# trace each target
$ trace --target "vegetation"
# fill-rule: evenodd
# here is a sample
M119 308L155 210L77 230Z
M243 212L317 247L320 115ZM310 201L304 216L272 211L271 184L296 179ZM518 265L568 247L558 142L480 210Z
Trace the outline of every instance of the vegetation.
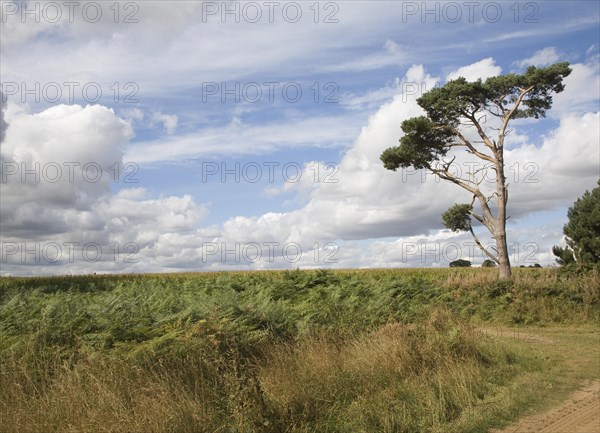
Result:
M462 77L450 81L423 94L417 101L427 115L407 119L402 122L403 136L400 140L400 145L386 149L380 157L386 169L395 170L401 167L413 167L417 169L426 169L440 178L460 186L472 195L471 204L455 204L444 216L444 222L449 229L470 231L476 242L485 254L499 265L500 279L511 279L511 270L507 247L506 230L508 192L504 169L504 141L509 132L508 125L512 119L544 117L546 112L552 105L552 94L564 91L562 80L571 73L568 62L562 62L544 68L528 67L524 74L508 74L471 82ZM470 178L461 177L451 170L451 166L456 157L448 154L454 147L463 147L469 153L482 160L495 174L495 190L491 195L480 189L484 174L471 173ZM470 217L474 218L489 230L495 240L497 254L493 254L482 245L471 227ZM473 141L464 127L473 127L482 141ZM489 131L498 131L495 139L489 135ZM477 200L480 209L476 212L474 205Z
M0 278L0 432L278 432L482 432L539 403L544 390L573 374L561 369L558 355L539 353L515 343L501 342L478 329L503 324L565 325L594 326L600 310L600 276L597 269L577 274L556 269L516 269L513 281L498 281L493 269L455 268L418 270L301 271L51 277L47 278Z
M458 259L449 263L449 266L452 267L471 267L471 262L467 260L462 259Z
M493 261L488 259L486 260L484 260L482 264L482 267L495 267L496 265L497 264Z
M557 262L562 265L566 265L574 263L587 264L600 263L600 179L597 187L593 189L591 193L587 191L580 197L568 211L569 222L564 226L563 231L566 238L567 247L563 248L559 246L553 246L553 254L557 257Z

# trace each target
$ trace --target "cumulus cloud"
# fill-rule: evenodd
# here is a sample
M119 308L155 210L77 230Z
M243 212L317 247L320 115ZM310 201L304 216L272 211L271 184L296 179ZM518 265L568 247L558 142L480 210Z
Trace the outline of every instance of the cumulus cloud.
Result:
M446 78L447 81L453 80L462 77L471 82L481 79L485 81L487 78L500 75L502 71L501 67L495 64L495 61L491 56L469 65L461 67L449 73Z
M209 135L218 129L187 137L169 137L163 142L129 144L133 133L130 123L116 116L112 110L101 106L59 106L34 114L9 102L5 116L10 125L0 154L6 179L0 186L3 199L2 216L3 267L12 273L22 272L22 241L39 241L76 242L75 253L83 256L85 243L95 243L103 247L103 259L98 262L64 260L36 267L36 272L59 272L206 270L236 268L318 267L323 265L344 267L445 265L456 258L456 243L461 247L460 257L471 254L472 242L468 235L441 230L440 213L454 203L469 201L469 193L426 174L412 170L386 171L378 157L385 148L396 145L402 133L400 126L403 119L423 114L416 102L419 94L400 87L370 118L362 128L341 121L332 124L330 118L290 123L277 134L275 127L248 127L241 120L215 138ZM268 212L253 216L233 216L219 225L201 226L209 210L189 195L158 197L147 189L122 185L114 193L113 163L122 163L124 151L129 161L165 161L170 153L177 159L202 152L229 152L222 137L237 137L266 151L307 141L329 143L340 136L351 142L340 161L333 182L312 182L311 176L302 176L302 182L272 188L268 193L293 192L302 197L303 206L288 212ZM509 181L511 221L528 218L536 211L547 211L567 206L586 189L593 187L598 176L600 113L560 113L558 124L535 145L516 125L506 155ZM515 263L553 263L550 247L560 241L561 220L532 229L513 226L509 231ZM36 162L47 168L46 177L53 175L53 164L96 162L104 173L95 183L85 179L70 183L65 171L59 182L35 182L31 173L22 182L21 167L32 168ZM455 71L472 79L483 78L500 72L493 59L486 59ZM424 90L433 88L441 79L428 74L423 66L414 64L400 81L424 84ZM472 160L464 151L456 154L463 171ZM598 77L585 65L574 65L574 73ZM314 131L322 131L329 121L332 130L325 137L314 136ZM129 112L129 120L145 119L142 111ZM297 126L298 136L287 138L290 125ZM474 248L474 263L484 260L479 251ZM119 260L114 261L114 247L118 244ZM525 250L523 245L533 242L537 245ZM262 258L253 261L259 247ZM570 92L580 92L574 85Z
M365 240L384 237L394 237L411 242L424 237L443 246L446 241L441 234L440 214L454 203L470 201L470 195L461 189L425 173L408 169L390 173L383 168L379 156L384 149L397 143L401 135L400 124L402 120L423 113L416 103L416 95L404 95L398 94L375 113L340 162L337 183L284 185L282 191L296 190L309 197L305 207L286 213L271 213L256 217L234 217L223 225L223 237L234 239L277 239L300 242L305 239L342 240L344 246L350 240ZM582 115L572 113L560 117L559 125L544 136L541 145L533 145L525 134L519 134L518 127L510 136L510 146L506 153L506 169L510 190L509 213L514 221L538 211L547 211L567 206L587 188L593 187L598 177L600 115L592 112ZM402 80L426 83L429 89L439 80L426 74L422 66L412 66ZM483 167L482 163L464 152L457 153L456 168L464 174ZM545 241L542 258L546 265L553 261L548 249L559 241L560 233L559 229ZM542 235L542 230L533 237L533 232L518 232L511 232L512 240L519 239L521 243L535 240ZM495 184L488 178L480 186L490 194ZM366 263L388 265L383 254L380 259ZM462 239L471 239L466 235Z
M478 247L469 233L457 233L446 230L437 230L429 234L402 237L392 240L377 240L369 242L366 247L347 252L353 257L357 265L377 267L448 267L450 262L459 259L470 260L474 266L480 266L482 262L488 258ZM509 237L508 241L509 257L513 266L531 266L538 263L544 266L552 266L555 262L555 258L551 251L553 246L559 243L563 222L559 220L553 220L538 227L521 229L508 225ZM495 245L489 233L482 231L478 235L482 243L490 249ZM340 246L340 251L353 248L344 242Z
M144 188L130 188L128 182L138 180L126 176L122 160L124 148L133 134L130 124L116 116L112 110L102 106L59 105L33 115L20 106L9 103L6 115L10 125L1 149L1 181L0 237L3 272L23 273L28 266L36 265L36 272L67 272L118 271L127 268L146 270L158 269L164 254L177 250L174 261L185 251L179 241L186 237L188 245L204 238L197 225L208 213L206 206L197 203L189 196L152 197ZM121 188L116 194L111 191L114 184Z
M539 148L531 144L524 145L506 152L507 170L510 186L510 196L509 209L514 216L523 216L530 212L548 210L563 206L568 206L588 188L592 188L600 175L598 161L600 161L600 150L598 146L600 139L600 113L589 113L583 115L567 114L561 117L559 126L544 137L543 144Z
M600 110L598 95L600 95L600 73L597 62L591 61L587 63L579 63L571 65L572 71L570 75L564 79L565 89L563 92L558 94L553 98L554 102L552 111L550 111L550 115L573 113L595 112Z
M383 150L397 143L401 133L400 124L403 119L421 114L421 109L416 103L417 94L410 94L398 94L390 101L384 104L370 119L339 164L335 182L322 182L312 189L307 205L301 209L287 213L271 215L268 220L247 218L234 218L224 223L224 231L228 233L248 233L260 238L277 233L287 241L300 241L304 239L362 239L415 233L425 227L438 226L439 212L445 205L435 198L438 194L458 198L457 191L446 185L433 182L423 182L420 173L409 172L393 173L384 169L379 157ZM429 88L433 88L438 79L427 74L422 66L415 65L408 70L402 80L423 83ZM308 185L296 184L285 189L302 188L305 192ZM427 197L431 197L431 202L426 205ZM436 213L431 212L432 207Z
M86 210L101 197L109 193L109 186L116 168L115 164L120 164L125 145L133 133L129 124L116 117L111 109L99 106L58 105L33 116L16 105L9 104L6 115L10 125L1 150L3 166L3 181L1 186L4 205L1 211L3 225L20 224L18 214L21 208L53 206ZM63 218L52 219L47 222L50 228ZM33 211L31 216L40 222Z

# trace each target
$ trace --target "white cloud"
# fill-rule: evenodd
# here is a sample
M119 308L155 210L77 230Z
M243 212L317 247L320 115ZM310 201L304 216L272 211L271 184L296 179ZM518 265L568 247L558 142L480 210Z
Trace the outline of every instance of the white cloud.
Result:
M582 113L590 111L595 112L600 110L600 104L598 96L600 93L600 73L597 63L593 63L585 64L579 63L571 65L572 71L570 75L564 79L565 90L553 97L553 107L549 114Z
M435 260L401 259L402 247L423 240L429 249L471 240L468 236L440 230L440 213L453 203L467 201L470 197L459 188L409 170L393 173L383 169L379 156L384 149L397 144L402 120L423 113L414 100L420 95L402 87L402 83L425 84L426 91L442 80L428 75L422 66L412 66L402 79L382 85L397 73L388 71L428 58L437 69L454 64L447 80L461 75L472 81L502 73L483 38L515 47L515 38L555 35L597 25L598 19L590 16L577 19L560 16L562 24L514 32L503 25L479 22L470 27L454 25L452 38L446 25L423 25L418 18L398 26L400 7L390 9L391 2L340 3L337 24L315 23L308 12L301 23L286 23L278 16L275 23L220 23L220 16L207 23L200 20L202 2L140 2L139 24L125 25L109 18L93 25L79 20L72 25L21 25L17 16L2 26L2 82L99 82L113 104L110 86L135 81L140 87L138 107L113 111L101 106L20 107L9 104L7 119L10 124L1 154L3 169L24 163L98 162L105 175L98 181L20 182L19 173L2 184L2 242L21 242L29 240L96 242L109 254L99 263L63 262L58 269L50 265L35 266L35 272L150 271L228 268L220 253L207 255L215 244L243 242L297 242L305 252L297 263L280 260L238 264L241 268L316 266L311 246L333 240L339 245L339 267L430 265ZM259 212L257 216L233 206L228 220L202 228L208 209L188 194L160 196L160 184L135 189L113 182L114 163L129 161L152 164L189 158L257 154L292 150L298 153L317 148L344 149L335 183L313 183L308 175L297 184L286 183L264 191L269 196L285 193L295 207L289 212ZM594 186L598 157L598 81L596 48L589 48L587 63L575 65L564 93L555 97L555 108L549 113L561 122L535 146L531 144L532 133L517 126L509 139L508 164L531 162L536 166L520 167L520 181L511 180L509 208L514 220L531 217L531 213L568 205L586 189ZM237 105L220 126L208 115L184 112L187 108L177 97L194 98L202 81L288 80L317 78L349 85L350 91L340 85L342 113L323 110L312 118L298 110L269 107L284 119L266 121L259 108ZM556 223L510 233L511 241L526 242L530 236L543 238L545 255L562 224ZM137 264L111 260L110 245L135 244ZM521 58L531 55L536 62L549 62L560 51L528 45ZM142 140L131 145L132 127L141 129ZM11 256L10 269L18 269L20 254ZM464 67L464 55L482 60ZM207 128L190 127L198 117ZM529 174L540 183L523 182ZM456 161L468 161L463 153ZM371 239L393 237L391 241Z
M385 104L374 114L339 164L338 183L328 184L283 186L284 192L296 188L304 194L309 194L308 203L300 209L290 212L250 218L232 218L223 225L223 239L276 239L300 242L305 239L337 240L366 239L395 236L413 242L415 238L431 238L433 242L447 242L434 232L441 227L440 213L454 203L470 201L470 195L459 188L427 175L408 170L393 173L383 169L379 156L385 148L396 144L401 134L399 126L402 120L422 113L413 96L396 95L393 100ZM508 181L510 185L509 213L514 221L538 211L546 211L570 205L585 189L594 187L598 174L600 126L598 113L588 113L583 116L572 114L561 117L559 126L544 138L540 148L530 144L528 137L516 129L510 137L510 147L506 154ZM512 229L511 242L535 242L545 231ZM431 88L437 80L426 75L421 66L413 66L403 79L427 83ZM392 266L395 261L381 252L381 257L345 262L349 265ZM560 239L560 228L545 241L543 255L536 258L545 264L554 262L548 249ZM470 160L462 152L456 162L464 164ZM492 191L493 182L481 186ZM465 175L469 165L459 165ZM459 238L471 242L468 234Z
M322 70L327 72L367 71L395 65L399 66L408 59L407 54L402 47L392 40L388 39L384 44L383 51L367 55L357 59L339 64L330 65L323 68Z
M113 110L100 106L59 105L34 115L10 102L5 116L10 124L0 154L2 182L0 188L2 200L0 234L3 272L27 273L29 266L36 265L36 273L63 272L119 271L125 269L152 270L160 269L162 260L168 261L164 254L176 253L169 256L170 263L183 266L186 250L181 242L196 243L205 238L197 226L207 214L206 206L199 205L188 195L151 198L145 188L126 188L113 195L110 185L126 181L121 175L123 149L133 134L129 124L115 116Z
M478 247L469 233L455 233L448 230L439 230L427 235L401 237L392 241L370 241L365 248L354 252L356 265L375 267L447 267L452 260L463 259L471 261L474 266L479 266L487 257ZM555 262L555 258L551 251L553 246L560 243L562 231L562 222L554 220L538 227L523 229L515 228L509 224L508 231L508 241L509 257L513 266L531 266L538 263L544 266L552 266ZM483 244L490 249L495 245L488 233L483 232L478 234ZM341 251L346 247L346 243L342 243L340 247Z
M160 112L155 112L152 116L152 122L162 123L164 129L169 135L174 133L178 123L178 118L176 115L172 115L164 114Z
M203 82L219 82L244 79L261 75L267 81L279 80L283 76L311 75L317 70L335 69L360 46L366 54L375 41L384 46L381 51L347 66L353 70L367 70L400 63L402 55L395 43L386 39L384 27L396 21L384 5L360 3L339 8L337 23L315 25L308 7L303 5L302 21L290 24L283 17L280 5L273 22L269 22L269 14L264 5L262 21L254 24L243 21L222 23L219 15L205 23L202 18L202 2L182 2L177 4L158 1L135 3L139 8L138 23L115 22L108 4L102 4L103 18L99 23L90 23L78 16L72 25L65 21L66 13L61 23L50 25L54 36L48 39L46 28L29 20L28 25L22 25L20 16L9 17L7 24L2 26L3 60L3 81L34 83L74 81L84 83L93 81L101 84L107 95L113 96L108 89L115 82L122 83L135 82L144 96L169 96L178 90L187 91ZM27 56L23 56L22 43L27 43ZM33 65L27 58L37 58ZM148 68L148 59L152 59L152 67ZM15 32L24 32L18 38ZM56 63L55 58L65 59Z
M548 47L534 53L531 57L522 60L518 62L519 67L523 68L531 65L540 67L549 65L556 62L560 60L560 56L555 47Z
M396 78L393 82L383 87L358 95L349 94L343 95L340 99L340 103L346 108L353 110L363 110L368 109L373 111L389 100L395 95L405 89L409 89L416 92L421 90L420 83L411 83L401 82L400 78Z
M40 35L49 34L56 38L87 40L94 38L102 38L110 42L118 39L128 32L141 32L148 42L155 43L161 40L163 35L173 37L188 25L194 22L201 9L202 2L183 2L175 7L163 2L138 3L129 6L122 4L116 9L110 4L99 4L88 7L80 3L70 5L46 0L28 3L4 1L0 9L2 21L1 40L3 46L19 45L30 42ZM149 31L150 28L160 29L161 36Z
M519 39L524 40L535 37L546 36L549 34L558 35L570 32L574 30L580 30L583 28L597 26L599 22L598 18L594 16L590 16L563 20L556 24L541 26L537 25L532 29L509 32L503 32L496 36L489 37L483 40L483 43L488 44L490 43L501 42L513 39Z
M588 188L593 188L600 174L598 163L600 159L600 113L587 113L583 115L571 114L561 116L559 127L552 131L544 138L542 146L524 145L506 152L507 167L513 167L506 170L510 188L509 208L511 215L522 216L531 212L554 209L563 206L568 206Z
M3 94L0 90L0 143L2 143L4 139L8 125L5 120L4 116L4 112L6 104L6 102Z
M126 109L119 110L119 116L131 124L141 122L144 118L145 115L142 109L136 108L130 108Z
M472 64L458 68L458 69L449 73L446 79L448 81L463 77L468 81L472 82L480 79L484 80L490 77L496 76L501 74L502 70L500 66L496 65L494 59L490 57L488 57Z
M363 127L358 137L342 159L336 177L337 183L320 183L311 190L309 202L304 208L270 218L268 224L261 225L262 220L258 218L255 225L250 228L254 220L233 218L224 225L224 233L231 233L248 233L259 238L281 232L285 241L300 241L304 239L357 239L413 233L425 227L434 227L439 219L439 213L445 204L434 198L440 194L458 198L457 191L447 185L430 182L421 183L421 176L413 173L393 173L385 170L379 158L384 149L397 143L401 133L400 126L402 119L420 114L421 110L416 103L417 94L405 95L397 94L392 101L385 104L370 118L367 126ZM422 66L412 66L403 80L426 83L427 88L432 88L438 80L426 74ZM306 185L295 186L306 192ZM427 197L431 198L431 204L426 204ZM235 229L240 224L242 229ZM431 208L437 210L433 214Z
M210 127L183 135L175 135L150 141L136 142L128 148L126 160L144 164L166 161L176 161L181 159L222 155L234 156L236 155L261 154L287 148L300 147L346 147L360 130L356 120L362 120L362 115L358 113L348 116L326 116L303 118L292 118L288 120L263 124L258 126L243 123L239 117L235 117L230 124L222 127Z
M48 206L72 207L76 209L88 209L99 198L109 193L109 185L121 161L124 147L133 133L129 124L117 118L111 109L99 106L58 105L35 115L31 115L17 106L9 103L6 115L9 126L0 154L6 179L0 186L3 200L2 215L2 224L21 224L17 215L19 210L30 205L30 209ZM63 218L51 219L47 223L51 228Z

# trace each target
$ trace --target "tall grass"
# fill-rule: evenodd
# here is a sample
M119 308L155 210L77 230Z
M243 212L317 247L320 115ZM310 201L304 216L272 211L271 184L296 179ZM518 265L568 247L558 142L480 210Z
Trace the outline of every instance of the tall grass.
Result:
M125 353L86 350L79 347L68 354L32 341L18 351L4 351L0 393L2 404L2 432L273 432L407 432L446 431L453 426L462 426L473 411L482 410L481 402L493 394L495 387L508 383L512 376L530 368L533 360L539 370L545 367L540 361L495 344L466 324L455 320L448 312L433 312L425 323L414 325L388 324L375 330L355 335L326 331L316 332L295 341L260 339L252 344L234 331L201 323Z
M545 269L517 269L513 284L498 283L493 270L479 269L432 270L296 271L272 272L28 278L0 278L0 432L402 432L483 431L493 401L500 413L511 403L498 403L495 396L518 378L550 369L550 364L517 348L499 344L474 329L476 322L525 323L591 323L598 319L600 278L596 270L578 275Z
M312 338L292 347L277 348L260 372L261 381L268 396L276 405L278 415L286 420L289 431L382 432L396 432L447 431L466 426L465 422L474 411L481 410L481 402L493 393L494 386L504 383L527 362L531 360L493 344L464 323L457 322L445 311L433 313L425 323L414 326L395 324L385 325L377 330L343 342L331 341L328 336ZM509 365L505 360L514 356L514 365Z

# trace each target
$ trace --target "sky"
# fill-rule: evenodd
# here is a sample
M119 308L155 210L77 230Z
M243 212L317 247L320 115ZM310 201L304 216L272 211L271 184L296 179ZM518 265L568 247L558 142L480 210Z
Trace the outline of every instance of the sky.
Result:
M471 81L568 60L573 70L545 119L512 120L505 153L509 194L507 231L511 262L514 266L553 265L552 245L564 245L562 230L569 206L586 191L595 187L600 174L600 3L595 1L479 2L343 1L213 2L209 1L49 2L1 1L0 81L3 96L0 123L0 275L35 275L317 268L445 267L461 257L479 266L485 258L468 233L451 232L442 225L441 214L455 203L470 203L470 194L425 172L406 169L394 172L384 169L379 155L401 139L401 121L424 114L416 99L425 92L461 76ZM482 176L482 189L492 192L493 179L480 162L461 151L452 167L460 174ZM475 228L485 245L493 241L483 227Z

